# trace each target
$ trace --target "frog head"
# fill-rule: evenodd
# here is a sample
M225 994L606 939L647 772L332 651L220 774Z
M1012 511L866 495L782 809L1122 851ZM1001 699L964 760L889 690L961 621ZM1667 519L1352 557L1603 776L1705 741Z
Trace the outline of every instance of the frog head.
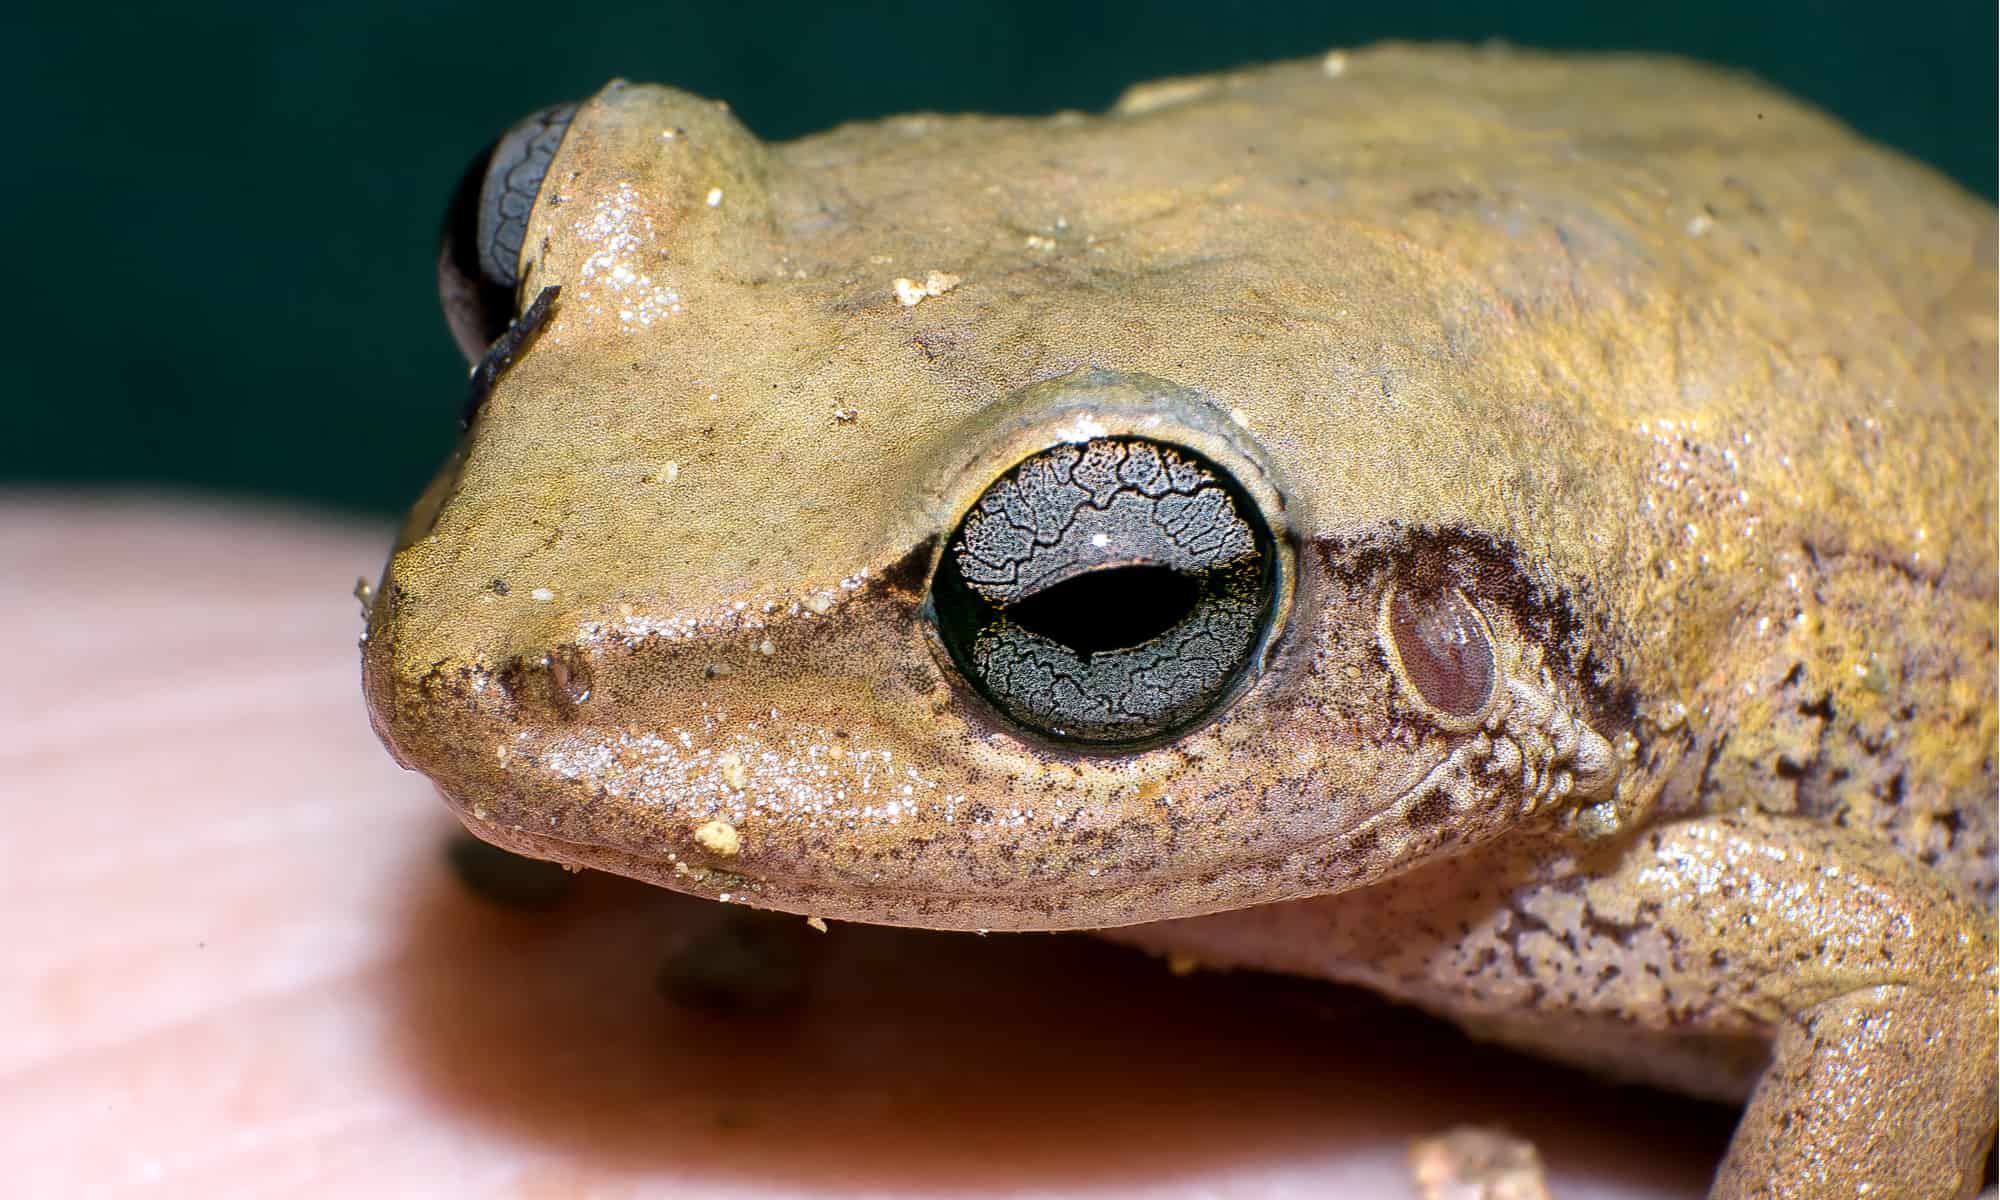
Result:
M1625 230L1593 212L1587 181L1535 200L1606 252L1597 264L1494 289L1552 244L1494 238L1495 214L1463 200L1410 201L1461 168L1412 129L1477 134L1447 107L1413 118L1349 88L1335 112L1310 64L1134 94L1103 118L904 117L769 148L715 103L667 88L613 83L587 102L533 116L472 173L443 256L447 309L478 369L465 441L411 517L377 592L363 655L374 726L403 763L429 774L475 834L522 852L770 908L880 922L975 928L1103 927L1351 888L1529 825L1587 838L1621 826L1654 795L1681 745L1646 714L1690 640L1713 636L1734 593L1695 596L1667 648L1645 622L1649 560L1630 535L1646 465L1624 409L1580 404L1547 373L1649 302Z

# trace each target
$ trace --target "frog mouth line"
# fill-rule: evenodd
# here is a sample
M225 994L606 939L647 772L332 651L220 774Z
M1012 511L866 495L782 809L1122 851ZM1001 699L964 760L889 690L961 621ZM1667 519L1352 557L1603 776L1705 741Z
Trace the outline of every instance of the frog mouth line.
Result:
M1319 842L1226 862L1202 871L1153 875L1141 880L1026 895L1020 891L966 892L878 885L858 889L811 883L792 875L734 870L706 854L700 862L675 857L664 860L604 843L577 841L473 817L469 810L456 810L468 829L482 839L513 852L640 880L675 892L729 903L857 923L951 930L1061 931L1099 929L1181 918L1344 891L1415 866L1444 849L1441 843L1422 846L1417 854L1396 853L1355 878L1300 868L1301 860L1350 861L1364 848L1383 844L1382 828L1401 813L1401 798L1331 843Z

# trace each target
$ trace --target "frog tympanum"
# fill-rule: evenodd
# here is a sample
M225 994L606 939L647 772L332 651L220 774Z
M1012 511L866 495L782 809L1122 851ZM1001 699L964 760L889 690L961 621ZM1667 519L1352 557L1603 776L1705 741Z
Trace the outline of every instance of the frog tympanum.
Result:
M522 854L619 873L722 901L852 921L989 930L1088 929L1162 953L1364 984L1530 1051L1746 1106L1715 1195L1951 1197L1975 1188L1995 1119L1995 210L1750 80L1672 60L1389 47L1135 88L1103 116L903 116L766 146L716 101L624 81L523 122L468 175L440 264L453 329L479 367L462 445L410 518L376 596L362 654L374 725L400 761L431 776L473 833Z

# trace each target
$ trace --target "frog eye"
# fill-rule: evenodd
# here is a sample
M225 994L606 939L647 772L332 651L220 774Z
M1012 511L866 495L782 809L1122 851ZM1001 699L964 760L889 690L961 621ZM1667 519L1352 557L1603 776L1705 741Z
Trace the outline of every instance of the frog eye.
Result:
M467 166L449 201L440 239L438 281L441 304L455 341L468 360L475 362L515 316L520 254L531 210L549 166L575 112L575 104L558 104L536 111L515 124Z
M1022 461L988 487L954 531L932 584L930 611L937 637L958 673L999 711L1032 733L1081 747L1110 748L1159 741L1183 732L1227 700L1248 677L1274 618L1277 574L1273 536L1253 500L1227 472L1192 451L1139 438L1110 437L1054 447Z
M1399 676L1425 705L1453 724L1472 723L1485 711L1494 688L1496 673L1492 643L1484 621L1475 606L1458 589L1413 590L1392 586L1385 597L1381 622L1383 643Z

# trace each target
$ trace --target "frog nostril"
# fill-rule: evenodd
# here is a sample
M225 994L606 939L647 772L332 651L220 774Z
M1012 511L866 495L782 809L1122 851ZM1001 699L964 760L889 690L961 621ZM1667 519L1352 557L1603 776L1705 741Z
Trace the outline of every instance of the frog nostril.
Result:
M1100 568L1087 571L1045 589L1007 608L1007 616L1022 628L1070 648L1082 657L1139 646L1167 632L1187 618L1202 596L1198 579L1166 566L1143 564Z

